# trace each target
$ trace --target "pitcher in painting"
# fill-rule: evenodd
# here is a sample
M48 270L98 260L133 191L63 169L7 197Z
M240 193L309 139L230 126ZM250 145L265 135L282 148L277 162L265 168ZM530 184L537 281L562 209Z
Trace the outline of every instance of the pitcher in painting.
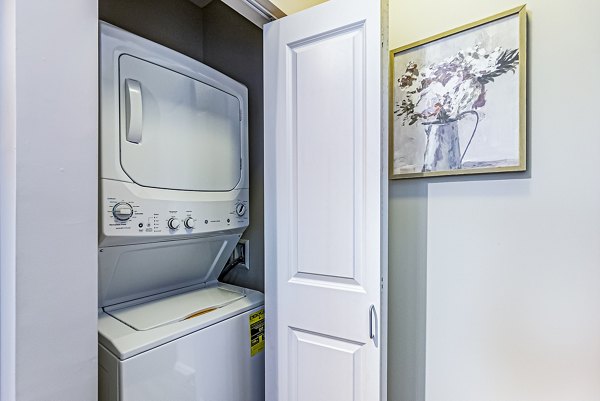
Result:
M402 125L413 125L417 123L422 126L425 137L425 149L423 156L421 172L430 172L463 169L463 161L471 143L477 137L480 115L477 110L486 105L486 86L499 76L516 69L519 61L518 49L508 50L498 47L489 52L477 44L473 48L459 51L456 55L435 63L420 68L416 62L408 62L405 73L396 81L401 94L394 110L395 117L402 119ZM459 121L468 116L474 117L473 127L464 146L460 146Z

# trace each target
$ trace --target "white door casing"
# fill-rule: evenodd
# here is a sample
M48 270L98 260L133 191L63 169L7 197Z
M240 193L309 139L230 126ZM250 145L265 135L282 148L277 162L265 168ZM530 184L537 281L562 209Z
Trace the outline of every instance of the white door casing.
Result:
M381 11L379 2L360 0L333 0L266 25L264 36L265 92L265 265L266 313L266 399L270 401L310 401L355 400L374 401L381 398L382 373L381 308L386 232L385 171L386 146L382 142L382 116Z

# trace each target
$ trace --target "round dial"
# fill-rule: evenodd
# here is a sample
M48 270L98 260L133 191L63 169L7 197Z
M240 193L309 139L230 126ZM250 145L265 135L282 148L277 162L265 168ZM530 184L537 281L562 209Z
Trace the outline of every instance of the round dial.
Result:
M238 216L244 216L247 210L246 205L242 203L238 203L236 206L235 211Z
M180 224L180 220L176 218L170 218L168 221L168 227L171 229L176 230L179 228Z
M191 229L195 228L195 226L196 220L191 217L189 217L185 219L184 224L187 229Z
M132 217L133 213L133 208L129 203L123 202L119 202L121 203L118 203L113 207L112 212L113 216L118 220L122 221L126 221L130 219Z

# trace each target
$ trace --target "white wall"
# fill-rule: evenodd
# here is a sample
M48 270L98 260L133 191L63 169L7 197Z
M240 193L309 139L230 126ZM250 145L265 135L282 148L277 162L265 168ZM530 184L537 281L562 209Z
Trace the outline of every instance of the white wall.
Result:
M95 400L97 391L97 338L96 329L97 243L97 3L93 0L59 0L50 2L42 0L2 0L2 31L0 75L2 81L0 152L0 263L2 383L1 400Z
M391 337L398 340L390 346L390 399L401 401L591 401L600 400L600 180L597 162L600 138L595 112L600 85L598 70L600 63L600 3L594 1L532 0L527 5L529 12L529 47L528 104L530 167L527 174L399 181L391 183L390 215ZM426 3L403 0L391 0L391 46L397 47L519 5L509 0L436 0Z

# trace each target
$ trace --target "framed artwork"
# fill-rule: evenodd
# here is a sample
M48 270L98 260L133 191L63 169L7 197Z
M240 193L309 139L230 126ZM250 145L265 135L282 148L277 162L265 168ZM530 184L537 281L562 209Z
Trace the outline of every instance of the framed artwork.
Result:
M390 51L390 178L394 179L449 175L517 171L526 171L526 7L521 6L493 16L394 50Z

